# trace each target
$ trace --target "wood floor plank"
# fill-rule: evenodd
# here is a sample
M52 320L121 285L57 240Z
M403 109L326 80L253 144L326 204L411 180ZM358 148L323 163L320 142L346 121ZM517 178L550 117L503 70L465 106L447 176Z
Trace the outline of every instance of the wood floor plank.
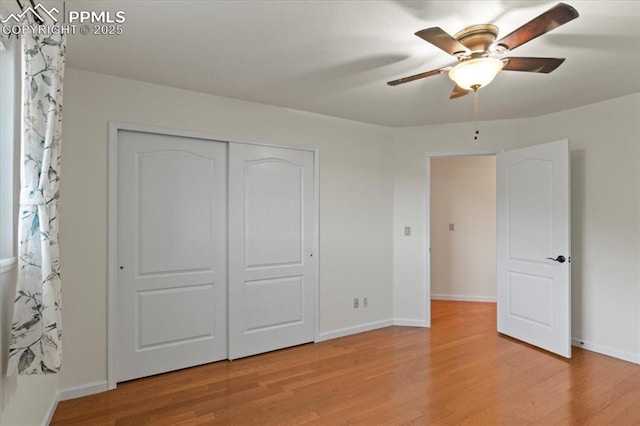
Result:
M119 384L117 390L59 403L51 425L201 425L212 424L235 425L446 425L469 424L545 425L549 424L640 425L640 366L577 348L572 359L566 360L495 332L495 303L432 301L432 328L390 327L319 343L305 345L229 362L219 362Z

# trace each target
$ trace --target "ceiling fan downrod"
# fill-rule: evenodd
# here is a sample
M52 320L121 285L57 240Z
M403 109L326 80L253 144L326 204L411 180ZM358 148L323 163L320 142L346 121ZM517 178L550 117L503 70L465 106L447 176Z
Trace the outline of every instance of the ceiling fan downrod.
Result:
M474 86L473 88L472 86L474 93L474 110L475 128L474 141L477 141L479 138L479 125L478 121L479 111L479 86Z

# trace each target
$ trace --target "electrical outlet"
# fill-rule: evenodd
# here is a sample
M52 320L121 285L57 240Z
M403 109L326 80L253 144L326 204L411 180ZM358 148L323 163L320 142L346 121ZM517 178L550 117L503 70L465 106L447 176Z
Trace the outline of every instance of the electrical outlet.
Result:
M368 307L368 297L364 297L363 300L363 306L364 308Z
M358 298L354 298L353 301L353 308L355 309L359 308L359 300Z

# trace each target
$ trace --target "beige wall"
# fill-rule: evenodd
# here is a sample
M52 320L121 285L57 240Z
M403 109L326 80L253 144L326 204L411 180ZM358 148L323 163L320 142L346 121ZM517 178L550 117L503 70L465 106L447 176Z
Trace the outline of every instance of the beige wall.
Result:
M66 72L65 89L64 134L61 197L61 253L63 268L64 343L65 357L61 380L63 388L106 380L107 322L107 128L109 120L123 121L226 135L228 137L286 145L301 145L320 148L320 331L325 332L392 318L392 200L391 129L297 111L246 102L87 72L69 68ZM352 309L352 298L369 296L369 308Z
M431 262L431 298L459 300L475 300L488 301L495 300L496 294L496 167L495 156L463 156L459 157L435 157L430 160L430 230ZM454 229L450 231L450 223Z

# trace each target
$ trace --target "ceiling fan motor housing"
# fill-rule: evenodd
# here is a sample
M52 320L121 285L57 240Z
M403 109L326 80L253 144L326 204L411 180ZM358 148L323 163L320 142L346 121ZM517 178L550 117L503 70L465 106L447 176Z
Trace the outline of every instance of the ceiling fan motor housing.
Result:
M474 58L488 55L490 53L490 49L497 37L499 29L495 25L487 24L479 24L477 25L469 26L458 32L453 36L457 40L471 51L470 57ZM462 57L468 56L461 51Z

